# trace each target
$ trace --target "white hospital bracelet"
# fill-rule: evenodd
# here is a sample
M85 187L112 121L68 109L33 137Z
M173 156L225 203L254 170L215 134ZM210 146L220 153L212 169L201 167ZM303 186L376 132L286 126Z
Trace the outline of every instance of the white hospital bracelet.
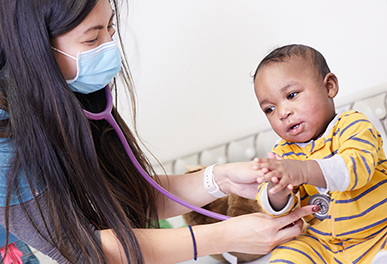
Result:
M217 198L221 198L227 196L228 194L223 193L220 189L218 185L214 180L213 167L218 164L213 164L205 169L204 171L203 182L204 186L208 193Z

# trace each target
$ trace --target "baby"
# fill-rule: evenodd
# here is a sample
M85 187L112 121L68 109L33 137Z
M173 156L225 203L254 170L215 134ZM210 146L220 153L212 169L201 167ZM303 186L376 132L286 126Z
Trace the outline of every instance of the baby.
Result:
M296 193L299 194L301 206L309 204L318 204L322 210L303 219L310 225L305 232L293 240L279 246L272 252L271 261L277 263L370 263L377 253L383 254L387 239L387 162L382 146L382 138L368 118L357 111L344 111L336 113L333 99L338 93L338 79L330 70L322 54L311 47L301 45L288 45L274 50L261 61L254 75L255 92L260 106L267 117L273 130L283 139L274 146L268 159L259 159L256 168L265 173L259 180L260 185L258 189L257 200L267 213L273 216L283 215L293 209L297 202Z

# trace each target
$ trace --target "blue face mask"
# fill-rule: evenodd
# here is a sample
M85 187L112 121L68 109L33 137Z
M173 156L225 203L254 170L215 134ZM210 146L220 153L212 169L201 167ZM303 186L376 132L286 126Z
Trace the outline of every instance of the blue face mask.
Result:
M87 51L82 52L78 52L77 57L72 56L62 51L52 47L52 49L61 53L77 61L77 73L75 78L70 80L66 80L69 86L73 91L85 94L88 94L99 90L103 88L108 84L109 84L114 77L121 69L121 57L115 41L111 41L100 45L97 47Z

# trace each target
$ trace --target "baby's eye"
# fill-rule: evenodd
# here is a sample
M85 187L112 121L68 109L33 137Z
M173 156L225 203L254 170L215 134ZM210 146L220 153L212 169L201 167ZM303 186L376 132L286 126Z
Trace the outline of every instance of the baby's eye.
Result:
M289 100L292 99L299 93L297 92L293 92L291 93L287 96L288 101Z
M264 113L267 114L269 114L274 111L275 107L273 106L269 107L268 107L264 109Z

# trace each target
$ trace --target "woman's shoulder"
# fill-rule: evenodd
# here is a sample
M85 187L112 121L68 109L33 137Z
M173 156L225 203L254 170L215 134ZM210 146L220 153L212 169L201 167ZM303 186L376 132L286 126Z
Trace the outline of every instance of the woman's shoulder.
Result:
M14 150L13 152L13 148L12 139L8 138L0 138L0 174L1 172L3 167L9 163L13 156Z
M8 177L13 157L13 151L12 140L8 138L0 138L0 206L4 206L5 204L5 193L6 195Z
M0 175L4 174L3 173L3 167L8 164L10 159L12 158L13 150L12 140L13 139L5 137L7 138L0 138ZM0 120L5 120L9 118L9 114L5 111L1 109L0 110Z
M9 114L5 111L1 109L0 110L0 120L4 120L9 118Z
M3 177L4 172L2 171L8 167L13 155L13 148L12 139L10 138L0 138L0 177ZM7 112L3 110L0 109L0 120L4 120L9 118L9 116Z
M0 207L5 206L7 188L8 180L10 173L12 164L14 157L14 153L13 142L11 138L0 138ZM19 203L19 196L22 201L27 201L33 199L30 189L26 176L23 170L19 170L17 175L17 179L14 185L10 199L10 205L14 205ZM8 119L8 114L0 109L0 119L7 117ZM15 191L18 190L19 194Z

